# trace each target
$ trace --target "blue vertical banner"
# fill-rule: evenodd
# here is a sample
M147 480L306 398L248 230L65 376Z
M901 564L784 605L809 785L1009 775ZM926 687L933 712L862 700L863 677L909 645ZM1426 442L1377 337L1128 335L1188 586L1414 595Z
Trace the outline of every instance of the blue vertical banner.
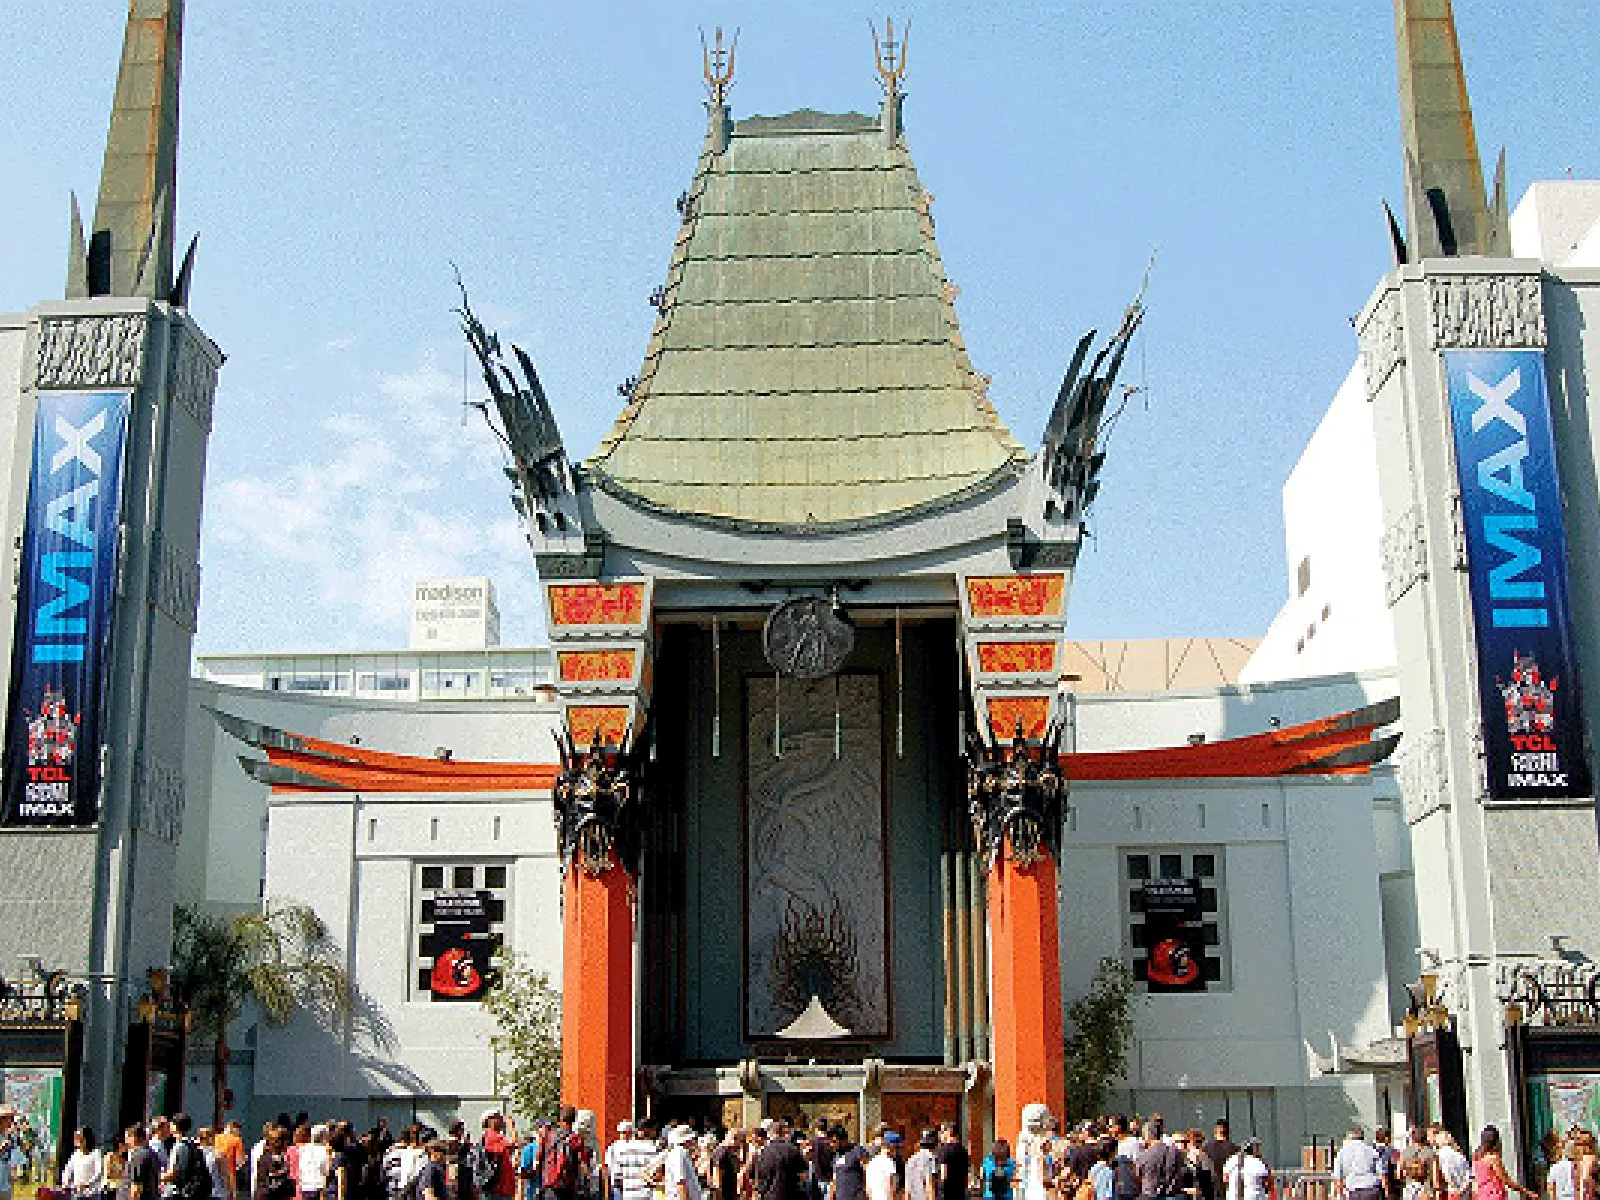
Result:
M1490 798L1504 800L1590 796L1592 792L1570 611L1567 549L1543 353L1538 350L1462 350L1444 352L1476 639L1478 683Z
M126 437L130 407L128 392L48 392L40 392L22 546L1 786L0 824L9 827L86 827L98 822L106 699L109 683Z

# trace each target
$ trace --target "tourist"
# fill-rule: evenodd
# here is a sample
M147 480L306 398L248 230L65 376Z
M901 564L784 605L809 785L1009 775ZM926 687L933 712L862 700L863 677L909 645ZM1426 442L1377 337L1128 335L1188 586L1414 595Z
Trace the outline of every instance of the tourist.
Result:
M937 1200L966 1200L970 1173L970 1154L958 1135L955 1121L946 1120L941 1122L938 1132L938 1145L935 1155L937 1163Z
M156 1200L161 1191L161 1172L160 1161L151 1145L145 1125L135 1123L125 1130L126 1164L118 1191L118 1200ZM0 1154L0 1162L4 1162L3 1171L9 1174L9 1155ZM9 1186L0 1187L0 1196L9 1195ZM0 1107L0 1115L4 1115L4 1109Z
M866 1193L866 1166L871 1156L864 1147L853 1144L845 1127L837 1123L830 1131L829 1140L834 1153L833 1182L827 1200L864 1200Z
M1429 1145L1427 1131L1419 1124L1414 1123L1408 1128L1406 1145L1399 1152L1398 1170L1401 1176L1409 1181L1410 1163L1421 1161L1424 1165L1427 1187L1431 1196L1439 1191L1439 1183L1436 1151Z
M607 1150L604 1167L604 1184L609 1200L649 1200L650 1189L645 1180L645 1173L657 1151L655 1122L647 1118L638 1123L637 1132L632 1121L621 1121L617 1127L618 1137Z
M1251 1138L1223 1164L1225 1200L1274 1200L1276 1193L1275 1179L1263 1156L1259 1139Z
M1141 1200L1174 1200L1182 1195L1183 1174L1186 1165L1184 1154L1165 1140L1164 1125L1159 1116L1152 1116L1143 1123L1143 1146L1133 1163Z
M1374 1132L1373 1144L1379 1158L1380 1174L1386 1195L1391 1200L1397 1200L1400 1183L1398 1170L1399 1154L1391 1143L1390 1132L1387 1127L1377 1127Z
M1176 1144L1185 1157L1185 1168L1183 1176L1183 1192L1195 1200L1216 1200L1215 1175L1211 1162L1204 1152L1204 1138L1199 1129L1190 1129L1179 1135Z
M74 1151L61 1171L60 1185L71 1200L94 1200L102 1189L105 1175L104 1158L93 1132L89 1127L81 1127L74 1132Z
M823 1200L832 1182L834 1156L829 1135L829 1123L825 1117L818 1116L808 1148L810 1200Z
M1114 1200L1116 1177L1114 1166L1116 1155L1116 1142L1108 1138L1096 1138L1091 1144L1097 1157L1089 1168L1088 1177L1094 1188L1094 1200Z
M1501 1138L1497 1126L1487 1124L1483 1129L1473 1159L1473 1200L1507 1200L1508 1191L1515 1191L1531 1200L1537 1200L1538 1193L1515 1181L1506 1170L1501 1153Z
M700 1184L692 1153L696 1138L693 1128L687 1124L670 1127L667 1133L667 1149L664 1157L662 1173L666 1200L701 1200Z
M242 1186L239 1176L245 1160L245 1148L243 1140L242 1125L237 1119L226 1123L222 1130L216 1133L214 1141L215 1152L224 1158L235 1177L234 1194L237 1195ZM247 1185L248 1180L242 1182Z
M295 1168L295 1177L301 1200L321 1200L328 1182L329 1158L327 1126L319 1123L308 1130L308 1141L299 1144Z
M932 1129L925 1129L920 1136L918 1149L907 1158L904 1171L904 1200L936 1200L935 1181L937 1165L934 1152L939 1143L938 1133Z
M256 1164L252 1187L253 1200L289 1200L297 1193L297 1184L289 1163L287 1136L284 1126L269 1124L264 1144L255 1159Z
M1238 1152L1238 1146L1231 1140L1229 1121L1225 1118L1219 1118L1214 1122L1212 1137L1204 1146L1204 1151L1213 1168L1214 1184L1214 1195L1222 1197L1226 1191L1223 1166Z
M733 1127L726 1132L713 1157L713 1181L719 1200L738 1200L739 1178L745 1159L747 1136L743 1127Z
M427 1159L419 1173L416 1185L417 1200L451 1200L446 1163L451 1150L450 1142L435 1137L426 1144Z
M126 1157L125 1147L115 1144L104 1155L104 1172L100 1195L100 1200L114 1200L119 1190L125 1169Z
M210 1127L204 1127L198 1133L197 1140L207 1175L210 1181L209 1200L235 1200L237 1182L231 1159L216 1150L216 1135Z
M867 1200L901 1200L902 1194L901 1165L902 1137L899 1132L891 1129L884 1129L880 1136L882 1150L867 1163L865 1172L866 1194Z
M1438 1177L1443 1189L1444 1200L1464 1200L1470 1190L1472 1174L1471 1164L1456 1142L1453 1135L1441 1125L1436 1124L1430 1127L1429 1134L1437 1156Z
M486 1171L487 1181L475 1180L483 1183L482 1189L488 1200L512 1200L516 1187L516 1168L513 1161L512 1142L516 1135L514 1126L509 1126L503 1114L496 1108L483 1114L480 1148L483 1155L487 1157L492 1171Z
M1332 1181L1336 1200L1385 1200L1382 1161L1376 1148L1365 1140L1364 1132L1360 1126L1352 1126L1332 1164Z
M806 1200L807 1182L809 1168L802 1150L791 1138L791 1128L786 1120L778 1118L771 1122L768 1143L754 1164L754 1179L758 1200ZM669 1195L668 1200L675 1200Z
M1402 1187L1401 1200L1434 1200L1430 1182L1431 1172L1429 1164L1419 1158L1415 1158L1401 1163L1400 1172L1403 1182Z
M571 1106L565 1106L560 1111L557 1128L552 1135L541 1170L541 1181L544 1191L551 1194L555 1200L575 1200L588 1183L592 1165L586 1140L577 1129L578 1110ZM451 1197L447 1200L462 1200L457 1197Z
M985 1200L1012 1200L1014 1179L1017 1165L1010 1152L1009 1142L1003 1138L995 1139L990 1151L981 1164L982 1194Z
M1578 1200L1580 1177L1577 1171L1583 1157L1582 1149L1575 1137L1567 1140L1561 1157L1549 1169L1546 1182L1546 1193L1553 1200Z

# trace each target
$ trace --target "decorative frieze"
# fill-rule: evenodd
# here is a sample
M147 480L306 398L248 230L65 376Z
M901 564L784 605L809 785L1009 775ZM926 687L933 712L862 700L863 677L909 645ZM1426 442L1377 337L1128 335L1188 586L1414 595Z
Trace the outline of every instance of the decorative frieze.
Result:
M136 759L134 787L135 823L139 830L176 845L181 837L185 803L185 783L182 769L160 760L153 760L141 755Z
M1381 555L1385 579L1386 601L1391 608L1417 583L1428 578L1427 547L1423 515L1419 506L1413 505L1398 517L1382 534Z
M1386 293L1359 332L1360 351L1368 400L1375 396L1394 369L1405 361L1404 330L1398 292L1391 291Z
M1547 344L1540 277L1533 275L1430 276L1429 280L1433 341L1436 348L1518 348L1541 347Z
M42 319L40 323L34 381L37 389L68 389L137 386L142 372L149 321L143 313Z
M191 634L196 632L200 585L200 568L194 557L173 544L157 530L152 541L152 601L158 609Z
M1408 824L1415 824L1448 803L1448 771L1445 734L1441 728L1433 728L1414 734L1408 733L1401 763L1400 778L1404 813Z
M172 331L168 387L169 397L177 402L206 433L212 429L214 399L219 367L200 338L181 324L174 324Z

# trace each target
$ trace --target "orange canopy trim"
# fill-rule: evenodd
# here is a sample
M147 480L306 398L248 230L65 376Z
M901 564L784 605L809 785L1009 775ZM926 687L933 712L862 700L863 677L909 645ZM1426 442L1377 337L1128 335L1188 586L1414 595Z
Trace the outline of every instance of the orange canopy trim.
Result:
M1300 774L1366 774L1374 764L1386 760L1399 742L1399 733L1373 737L1378 729L1399 719L1398 699L1390 699L1358 709L1265 733L1226 740L1145 750L1062 754L1061 761L1067 779L1085 781L1210 778L1253 778Z
M1399 734L1373 735L1399 718L1398 700L1391 700L1265 733L1220 741L1142 750L1063 754L1060 759L1068 780L1091 781L1215 778L1258 778L1298 774L1361 775L1389 757L1399 742ZM224 731L267 754L267 760L240 757L245 771L279 792L343 791L381 793L550 792L558 770L557 763L458 761L451 758L396 755L286 732L211 709Z
M280 792L342 791L423 793L548 791L553 787L558 765L551 763L460 761L444 756L429 757L392 754L287 732L210 709L224 731L251 746L267 751L267 761L240 756L244 771Z

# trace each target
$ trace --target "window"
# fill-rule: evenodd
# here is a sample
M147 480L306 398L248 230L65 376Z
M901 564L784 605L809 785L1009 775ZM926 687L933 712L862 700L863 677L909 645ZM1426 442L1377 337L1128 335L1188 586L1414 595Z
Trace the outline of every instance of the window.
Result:
M1123 851L1121 858L1125 940L1134 975L1151 993L1178 993L1228 989L1231 985L1227 956L1226 917L1223 902L1223 857L1219 847ZM1157 867L1157 878L1151 879L1152 859Z
M417 898L414 913L414 1000L436 1002L479 1001L492 981L494 955L505 940L509 895L509 869L506 864L453 863L416 865Z
M410 691L411 680L408 675L364 672L357 677L357 689L364 691Z
M1305 595L1311 585L1311 563L1308 555L1300 561L1297 570L1297 595Z

